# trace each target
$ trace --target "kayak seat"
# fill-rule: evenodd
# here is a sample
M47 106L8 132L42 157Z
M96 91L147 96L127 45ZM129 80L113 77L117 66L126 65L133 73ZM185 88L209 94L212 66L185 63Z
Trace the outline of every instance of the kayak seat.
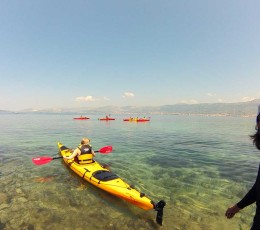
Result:
M99 170L95 172L92 175L92 176L100 181L108 181L113 180L119 178L117 175L109 171L105 170Z
M69 148L65 146L61 146L60 149L62 151L69 149Z

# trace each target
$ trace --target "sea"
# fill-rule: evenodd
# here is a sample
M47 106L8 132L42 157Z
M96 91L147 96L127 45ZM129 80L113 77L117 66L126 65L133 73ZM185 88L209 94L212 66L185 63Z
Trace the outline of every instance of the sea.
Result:
M151 115L151 122L124 122L125 115L110 115L116 120L108 121L101 121L97 119L105 116L82 114L91 118L87 120L73 120L76 115L68 114L0 114L0 230L26 230L47 230L93 230L100 229L123 230L234 230L249 230L255 213L255 203L245 208L231 219L225 217L225 210L240 200L254 184L259 166L260 153L253 144L249 136L255 133L255 117L209 116L183 115ZM59 156L57 142L61 143L70 148L76 148L83 137L88 137L91 141L92 147L96 150L109 145L113 146L113 151L108 154L96 154L95 160L106 166L114 173L156 202L162 200L166 202L163 214L163 226L156 224L156 211L150 210L146 211L107 193L84 181L69 169L60 158L43 165L36 165L32 162L32 158L45 156L54 157Z

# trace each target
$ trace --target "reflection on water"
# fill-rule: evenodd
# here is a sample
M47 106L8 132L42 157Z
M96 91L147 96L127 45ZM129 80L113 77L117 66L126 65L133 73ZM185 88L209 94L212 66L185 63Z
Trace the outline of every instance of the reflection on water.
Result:
M163 116L153 116L151 123L122 123L122 117L117 117L115 121L106 123L99 122L96 117L83 121L74 121L70 115L17 115L0 115L0 122L1 127L0 136L1 141L0 152L0 229L127 229L163 229L167 230L178 229L196 230L203 229L211 230L249 229L255 209L254 205L245 209L231 220L224 219L225 208L240 200L254 182L258 168L259 154L255 149L248 137L254 130L254 119L246 118ZM74 149L83 135L91 138L93 147L97 149L110 144L115 148L112 153L105 155L97 154L96 160L109 166L112 171L156 201L163 199L166 201L163 226L159 227L155 222L156 211L145 211L108 194L87 183L70 171L59 159L45 165L37 166L32 163L30 158L38 156L57 156L57 148L56 143L59 141Z

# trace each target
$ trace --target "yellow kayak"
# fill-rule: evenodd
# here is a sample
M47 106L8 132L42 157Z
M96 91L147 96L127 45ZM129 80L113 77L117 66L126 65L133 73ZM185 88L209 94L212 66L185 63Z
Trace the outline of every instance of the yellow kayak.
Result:
M163 200L157 203L154 202L143 193L140 192L124 181L121 178L104 167L96 161L92 163L84 164L79 164L73 159L68 160L63 158L64 161L69 167L72 170L82 178L97 187L111 194L129 202L145 210L149 210L153 209L157 212L157 216L156 220L158 224L162 224L163 209L166 203ZM70 156L73 151L62 144L62 143L58 142L58 146L61 156Z

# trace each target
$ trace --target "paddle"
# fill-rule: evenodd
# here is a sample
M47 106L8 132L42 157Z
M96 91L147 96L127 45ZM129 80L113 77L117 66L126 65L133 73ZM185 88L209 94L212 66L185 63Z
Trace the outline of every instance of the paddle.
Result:
M53 160L63 158L63 156L58 156L60 157L40 157L32 158L32 162L37 165L47 164L48 163ZM111 152L112 152L112 146L107 146L103 147L99 150L94 152L98 152L102 154L107 154Z

